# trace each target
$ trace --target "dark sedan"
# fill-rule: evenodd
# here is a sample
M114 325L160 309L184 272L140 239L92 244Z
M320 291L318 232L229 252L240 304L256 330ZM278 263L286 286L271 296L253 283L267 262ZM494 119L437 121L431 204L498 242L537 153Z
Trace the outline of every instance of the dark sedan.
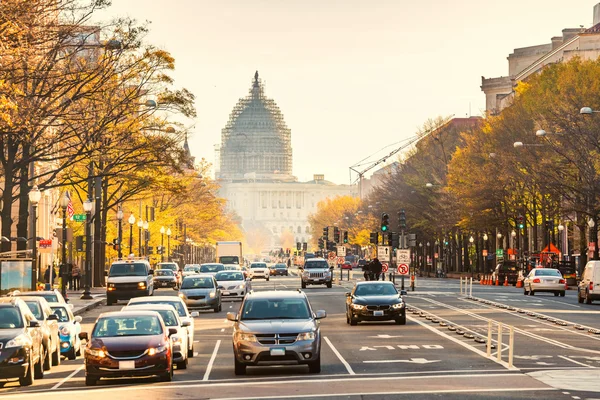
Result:
M86 385L91 386L95 385L100 378L131 377L140 377L156 375L163 381L171 381L173 376L173 354L170 336L178 331L174 328L167 328L159 315L156 311L147 311L137 310L113 312L101 314L95 324L88 344L85 350Z
M406 313L405 304L401 296L407 293L404 291L398 292L396 288L392 282L374 281L367 281L363 282L357 282L352 291L346 294L346 311L347 323L354 325L362 321L379 321L394 320L397 324L404 325L406 322Z
M178 279L176 273L169 269L159 269L154 271L154 275L153 279L154 283L154 287L158 288L161 287L169 287L177 290L178 284Z
M288 272L287 265L283 263L280 263L276 264L270 268L270 274L274 276L277 275L288 276Z

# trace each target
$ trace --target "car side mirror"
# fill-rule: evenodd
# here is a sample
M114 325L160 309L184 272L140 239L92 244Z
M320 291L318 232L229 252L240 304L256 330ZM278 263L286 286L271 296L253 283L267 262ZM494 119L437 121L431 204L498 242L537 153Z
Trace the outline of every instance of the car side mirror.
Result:
M351 297L351 292L346 292L345 295L347 297Z
M171 337L171 336L176 334L177 333L177 329L175 328L169 328L168 331L168 336Z
M193 318L195 318L199 317L199 312L195 311L191 312L190 316Z
M407 295L408 294L406 290L401 290L400 293L401 296Z
M326 311L323 310L319 310L316 312L315 319L321 319L326 317L327 316Z
M238 320L238 315L236 313L228 312L226 316L227 320L234 322L237 322Z
M154 274L154 270L150 269L148 272L148 275L153 275Z
M191 322L189 321L182 321L181 326L183 327L187 327L191 326Z
M40 327L41 326L39 321L35 320L31 320L29 323L29 327L34 328Z
M81 323L82 319L82 317L80 316L75 316L74 321L77 323Z
M88 338L88 333L86 332L81 332L80 334L79 332L79 336L78 334L80 340L84 340L86 341L90 340Z
M54 314L50 314L47 319L50 320L58 321L59 320L58 315Z

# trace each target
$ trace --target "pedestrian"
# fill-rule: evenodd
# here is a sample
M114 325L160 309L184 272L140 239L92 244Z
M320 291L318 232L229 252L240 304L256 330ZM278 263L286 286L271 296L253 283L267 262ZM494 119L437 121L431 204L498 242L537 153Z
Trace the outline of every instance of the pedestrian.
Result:
M379 280L382 270L383 267L378 258L374 258L371 264L371 269L372 273L374 276L374 280Z
M371 268L371 263L369 262L363 266L363 273L365 281L369 281L370 280Z
M72 276L73 291L74 290L80 290L80 273L81 273L80 269L77 264L73 265L71 276Z
M52 266L50 265L48 265L46 271L45 269L44 278L45 283L52 284L52 281L51 281L55 274L53 273L52 272ZM52 274L52 278L51 276Z
M73 265L72 263L67 263L67 269L65 272L67 276L67 278L68 286L69 290L73 290L73 279L72 275Z

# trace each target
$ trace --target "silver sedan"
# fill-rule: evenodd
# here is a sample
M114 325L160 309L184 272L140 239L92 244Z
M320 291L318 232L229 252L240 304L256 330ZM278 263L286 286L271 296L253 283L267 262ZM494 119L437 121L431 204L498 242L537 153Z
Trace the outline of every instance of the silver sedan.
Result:
M556 296L565 296L565 280L559 270L551 268L533 268L524 280L524 295L533 295L538 292L552 292Z

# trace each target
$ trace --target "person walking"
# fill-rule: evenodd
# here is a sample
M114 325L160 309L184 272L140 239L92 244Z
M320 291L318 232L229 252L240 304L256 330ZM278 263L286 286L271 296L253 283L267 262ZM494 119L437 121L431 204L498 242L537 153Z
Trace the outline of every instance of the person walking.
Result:
M73 290L73 279L72 275L73 265L72 263L67 263L67 268L66 272L67 278L68 288L69 290Z
M382 270L383 267L378 258L374 258L371 264L371 271L374 276L374 280L379 280Z
M371 262L367 262L363 267L363 273L365 281L369 281L370 280L371 270Z
M75 265L73 265L71 276L72 276L72 281L73 289L71 290L80 290L80 273L81 273L80 269L76 263Z

